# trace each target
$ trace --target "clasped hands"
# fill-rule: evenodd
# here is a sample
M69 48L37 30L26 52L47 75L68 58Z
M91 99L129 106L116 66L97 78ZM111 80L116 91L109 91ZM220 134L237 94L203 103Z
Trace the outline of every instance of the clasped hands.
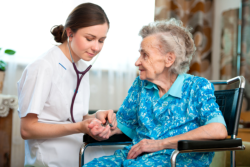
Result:
M112 134L113 133L111 132L115 130L117 126L116 115L113 111L114 110L109 110L107 111L100 111L96 113L96 118L92 119L88 126L89 130L89 135L96 140L100 141L108 139ZM135 145L133 145L128 154L127 159L134 159L138 156L143 153L147 153L154 152L164 149L164 147L163 140L144 139ZM107 122L108 120L111 125L112 123L112 128ZM104 118L108 118L107 120Z
M116 114L112 111L114 110L109 110L103 111L105 110L100 110L96 112L96 118L92 119L88 126L89 130L89 135L96 140L100 141L105 140L109 138L111 134L111 130L112 131L117 128Z

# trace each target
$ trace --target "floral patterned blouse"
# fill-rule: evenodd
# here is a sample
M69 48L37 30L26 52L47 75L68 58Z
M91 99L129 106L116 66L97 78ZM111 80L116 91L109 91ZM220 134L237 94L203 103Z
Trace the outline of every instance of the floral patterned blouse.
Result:
M151 139L155 140L162 139L182 134L195 129L201 126L214 122L218 122L223 124L226 126L224 119L217 103L215 102L214 89L213 85L205 78L194 76L187 74L180 74L174 83L166 94L160 98L159 95L159 91L156 85L148 81L137 78L128 92L128 95L121 106L117 114L118 127L128 136L133 139L133 146L144 139ZM177 160L177 166L183 166L187 165L196 166L208 166L212 161L214 153L212 151L207 153L187 153L178 155ZM167 149L156 152L142 155L141 157L145 158L160 155L170 164L170 159L171 153L175 150L171 149ZM126 149L130 150L131 146L128 146Z
M128 153L132 146L144 139L158 140L182 134L195 129L201 126L214 122L218 122L226 125L219 107L215 101L214 88L210 82L204 78L185 74L183 74L178 76L176 80L167 93L160 98L159 95L159 91L156 85L145 80L136 79L130 89L126 98L118 111L116 116L119 129L128 136L133 139L133 143L114 153L114 155L97 158L83 166L86 167L98 167L123 166L130 167L134 166L139 167L150 167L155 166L164 167L162 166L170 167L171 165L170 159L173 149L166 149L151 153L144 153L133 159L127 159ZM215 153L211 152L205 153L182 153L177 156L177 166L190 167L194 167L209 166Z

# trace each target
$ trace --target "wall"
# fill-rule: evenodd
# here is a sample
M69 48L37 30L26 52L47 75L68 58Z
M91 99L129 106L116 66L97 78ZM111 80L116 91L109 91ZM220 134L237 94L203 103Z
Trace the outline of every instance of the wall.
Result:
M212 52L212 79L216 80L219 79L220 75L220 67L219 62L220 64L220 59L221 33L221 25L222 13L227 10L232 9L239 8L241 0L215 0L214 3L214 18L213 33Z

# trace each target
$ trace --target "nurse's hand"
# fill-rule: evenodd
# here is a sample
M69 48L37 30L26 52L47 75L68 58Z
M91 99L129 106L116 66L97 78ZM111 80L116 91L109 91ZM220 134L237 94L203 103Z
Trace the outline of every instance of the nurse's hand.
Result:
M116 115L113 111L114 110L98 110L96 113L96 118L100 120L102 123L103 124L107 123L106 122L106 120L110 121L108 122L111 123L113 127L111 127L111 130L114 130L116 127L117 126Z
M111 130L109 125L103 126L102 127L102 123L101 121L97 119L93 119L89 124L88 127L89 131L88 129L88 134L93 138L96 140L100 141L108 139L111 133Z

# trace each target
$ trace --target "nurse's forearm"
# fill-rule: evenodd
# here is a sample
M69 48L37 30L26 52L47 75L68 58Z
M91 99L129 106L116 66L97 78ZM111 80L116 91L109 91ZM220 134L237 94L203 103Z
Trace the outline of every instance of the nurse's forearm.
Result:
M22 118L21 121L21 135L23 139L43 139L59 137L67 135L69 135L77 133L86 133L87 131L87 126L89 122L90 124L90 120L86 120L81 122L69 124L50 124L42 123L38 122L38 119L36 114L28 114L27 116Z

